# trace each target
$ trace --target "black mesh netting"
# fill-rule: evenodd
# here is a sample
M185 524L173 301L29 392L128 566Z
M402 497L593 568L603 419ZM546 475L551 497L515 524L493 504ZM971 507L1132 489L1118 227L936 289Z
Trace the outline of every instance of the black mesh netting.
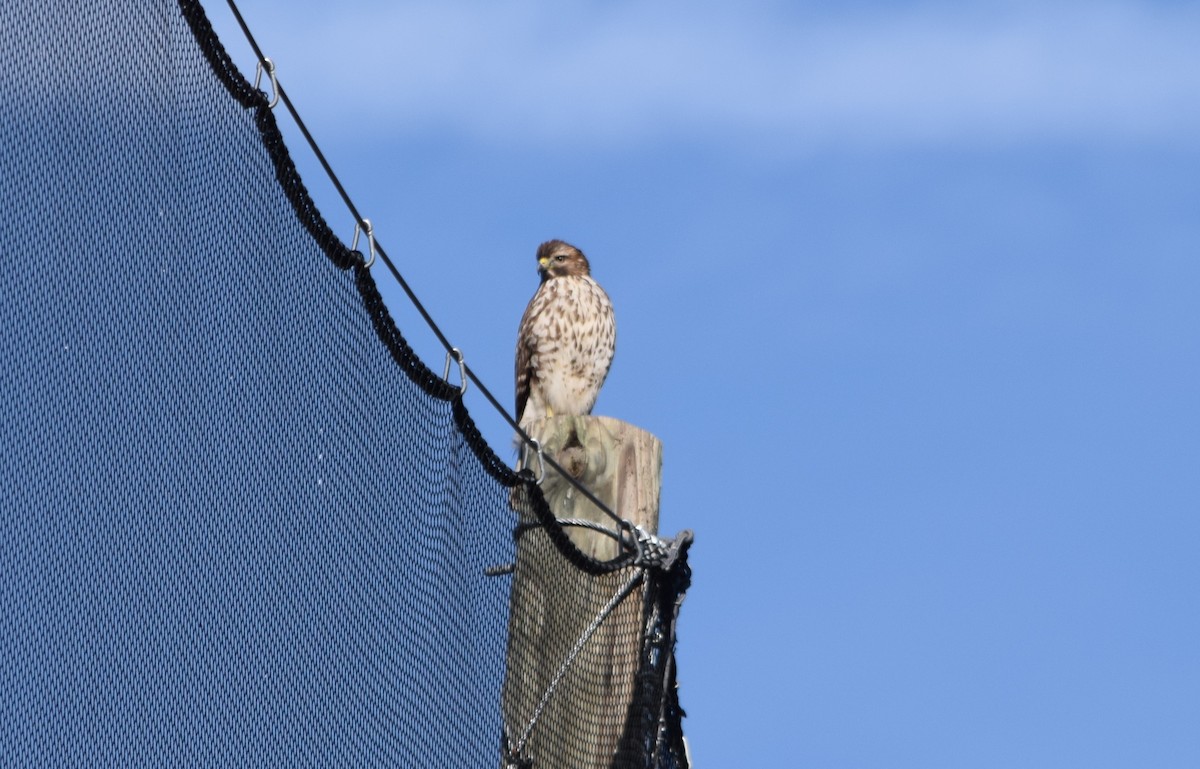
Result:
M457 392L413 355L385 310L363 261L330 233L296 177L264 96L233 67L194 1L58 2L0 4L0 217L5 260L0 305L0 766L306 766L495 767L686 766L673 668L674 618L688 580L685 538L605 565L571 549L527 475L518 478L483 444ZM535 644L548 626L571 648ZM518 519L542 524L521 534L519 557L512 532ZM484 571L515 560L515 573L488 577Z

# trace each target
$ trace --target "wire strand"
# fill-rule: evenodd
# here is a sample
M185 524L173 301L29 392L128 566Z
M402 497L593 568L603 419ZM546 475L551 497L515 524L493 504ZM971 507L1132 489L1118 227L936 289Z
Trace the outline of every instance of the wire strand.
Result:
M282 102L327 176L358 225L366 229L366 222L305 124L281 83L276 79L277 92ZM454 348L392 261L377 238L375 244L376 251L413 306L448 353ZM536 444L469 366L464 363L466 375L504 420L510 425L524 445L534 449ZM544 461L602 512L617 522L628 525L626 521L599 499L595 494L561 466L553 457L543 454ZM226 1L258 60L262 61L266 58L234 0Z

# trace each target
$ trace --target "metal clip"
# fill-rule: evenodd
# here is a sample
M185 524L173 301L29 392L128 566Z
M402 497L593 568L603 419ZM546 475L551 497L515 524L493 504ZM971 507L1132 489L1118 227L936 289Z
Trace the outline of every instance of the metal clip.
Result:
M464 357L461 351L457 347L452 347L447 353L443 375L443 379L448 382L452 357L457 361L460 371L460 379L461 383L460 390L460 395L464 395L467 389L468 383Z
M535 483L540 486L544 480L545 476L545 464L543 456L543 450L540 442L536 439L530 438L530 442L537 451L537 455L539 471L538 476Z
M264 57L256 66L256 77L254 85L255 90L259 90L264 67L267 71L271 82L272 90L272 97L268 108L273 110L279 101L280 97L280 90L277 82L275 65L270 58Z
M359 239L360 231L364 228L368 239L370 258L364 264L364 269L370 269L376 258L375 240L373 234L373 227L369 219L364 218L361 225L356 221L351 247L351 251L357 251L357 247Z

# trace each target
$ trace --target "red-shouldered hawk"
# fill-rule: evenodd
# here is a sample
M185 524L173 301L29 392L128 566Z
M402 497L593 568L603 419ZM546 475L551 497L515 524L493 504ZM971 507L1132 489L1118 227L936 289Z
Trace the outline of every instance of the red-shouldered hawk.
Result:
M611 300L590 275L589 261L579 249L560 240L550 240L540 245L536 253L541 283L526 309L519 326L516 354L516 417L523 430L542 417L590 414L610 367L615 349L616 326Z

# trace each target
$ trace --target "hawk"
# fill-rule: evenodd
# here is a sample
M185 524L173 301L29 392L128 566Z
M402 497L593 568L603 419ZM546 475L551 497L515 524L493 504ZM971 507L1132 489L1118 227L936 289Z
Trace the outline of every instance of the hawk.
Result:
M536 253L541 283L525 310L519 326L516 353L516 414L519 426L527 432L531 424L544 417L590 414L608 372L615 350L616 328L612 304L608 296L591 276L589 262L581 250L561 240L550 240L540 245Z

